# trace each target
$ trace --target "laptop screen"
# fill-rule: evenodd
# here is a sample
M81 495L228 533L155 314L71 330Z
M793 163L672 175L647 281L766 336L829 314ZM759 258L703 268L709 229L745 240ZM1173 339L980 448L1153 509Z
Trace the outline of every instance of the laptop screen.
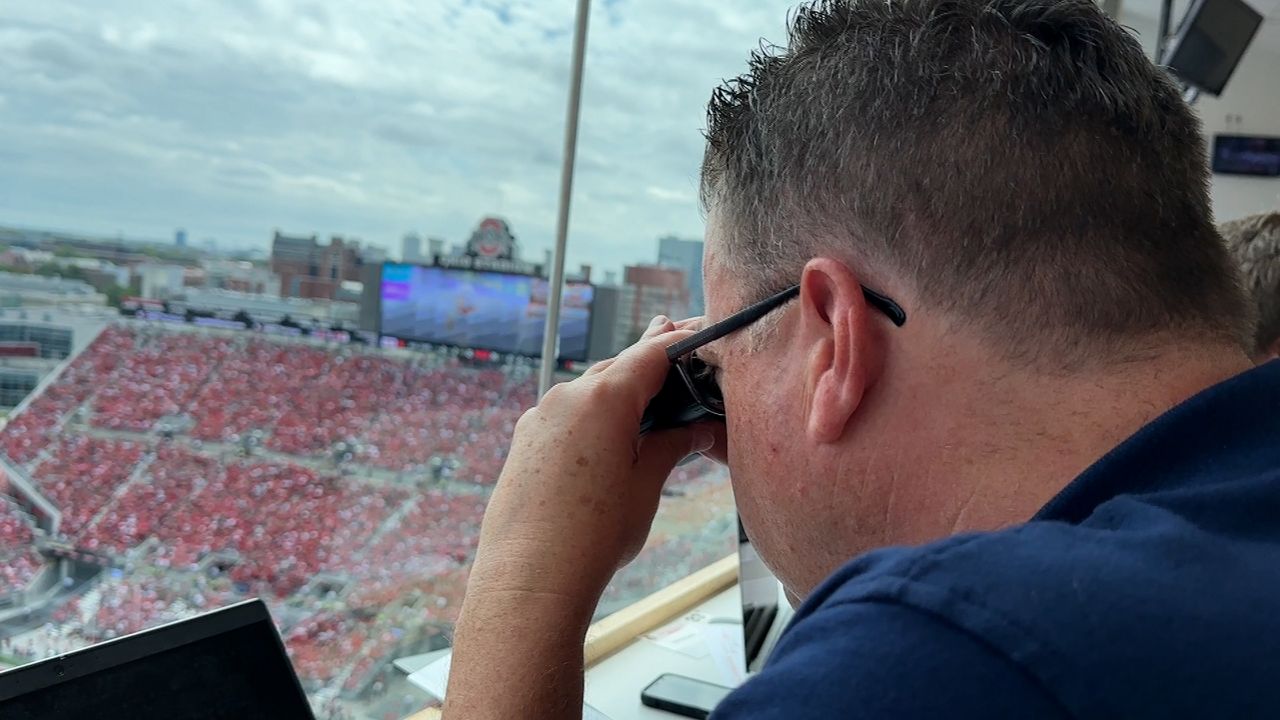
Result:
M753 548L740 521L738 525L739 541L739 584L742 600L744 649L747 672L757 671L767 656L766 640L779 612L779 593L777 581Z
M0 673L0 716L6 720L126 720L155 720L177 718L204 720L240 719L315 720L264 604L256 600Z

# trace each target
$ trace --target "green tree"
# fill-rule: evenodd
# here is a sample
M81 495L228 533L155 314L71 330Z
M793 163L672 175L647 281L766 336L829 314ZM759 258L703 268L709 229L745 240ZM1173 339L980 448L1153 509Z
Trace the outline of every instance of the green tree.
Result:
M115 284L106 290L107 304L112 307L120 308L123 298L130 294L130 288L121 285Z
M47 262L35 267L34 274L53 277L59 276L64 278L87 281L88 277L86 271L80 267L72 266L65 266L52 262Z

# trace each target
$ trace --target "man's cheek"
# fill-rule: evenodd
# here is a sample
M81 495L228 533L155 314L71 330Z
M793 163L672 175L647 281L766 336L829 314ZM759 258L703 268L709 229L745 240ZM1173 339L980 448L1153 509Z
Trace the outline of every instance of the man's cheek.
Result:
M764 384L745 387L735 386L731 389L725 387L726 399L728 443L731 458L736 449L741 452L742 459L751 462L767 459L772 462L778 456L781 444L787 436L780 424L783 416L771 410L775 399Z

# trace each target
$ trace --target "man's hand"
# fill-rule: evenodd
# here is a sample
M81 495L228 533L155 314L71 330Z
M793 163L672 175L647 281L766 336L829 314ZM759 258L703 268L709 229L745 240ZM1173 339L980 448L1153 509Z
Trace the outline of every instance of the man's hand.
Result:
M581 716L582 641L599 596L616 570L636 555L644 543L658 505L662 485L676 463L689 454L711 449L715 435L703 425L638 436L639 423L647 403L660 389L669 367L664 348L693 333L659 317L639 342L614 359L599 363L578 379L555 387L518 421L508 459L486 510L478 550L457 628L446 714L477 718Z

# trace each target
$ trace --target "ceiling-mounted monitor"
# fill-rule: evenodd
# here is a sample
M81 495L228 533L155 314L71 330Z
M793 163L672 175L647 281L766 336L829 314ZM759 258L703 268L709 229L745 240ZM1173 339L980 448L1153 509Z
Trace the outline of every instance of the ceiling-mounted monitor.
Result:
M1262 22L1262 15L1243 0L1194 0L1166 52L1163 64L1180 79L1203 92L1220 95Z
M1220 174L1280 177L1280 137L1228 135L1220 134L1214 137L1212 164L1213 172Z

